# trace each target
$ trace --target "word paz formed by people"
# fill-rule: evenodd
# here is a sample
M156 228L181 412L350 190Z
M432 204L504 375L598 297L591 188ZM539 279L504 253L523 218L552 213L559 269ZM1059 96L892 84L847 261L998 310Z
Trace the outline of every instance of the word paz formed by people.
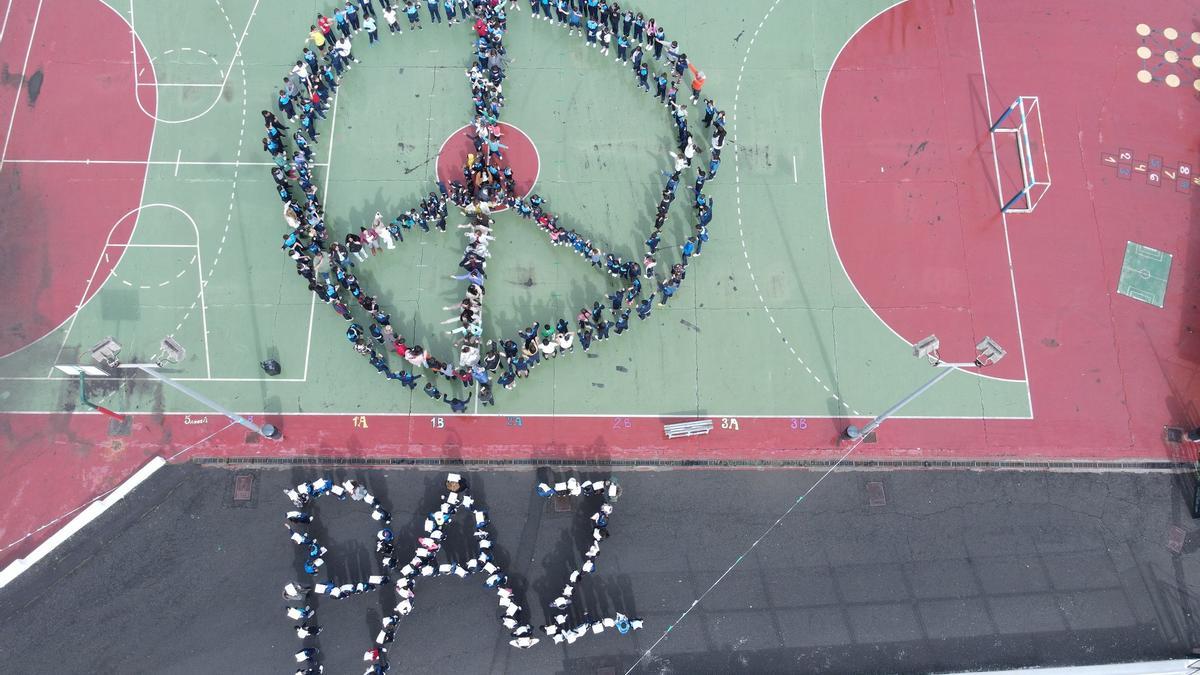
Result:
M349 499L371 507L371 518L380 524L375 543L381 572L361 581L340 583L327 576L327 581L310 585L293 581L284 586L284 599L305 604L311 595L340 599L376 590L396 575L395 588L399 600L392 613L384 617L372 648L364 653L364 660L386 669L386 652L401 618L413 612L416 580L424 577L485 575L484 586L496 591L502 615L500 622L510 634L510 646L529 649L540 642L528 621L528 614L494 557L486 507L473 497L460 474L449 473L438 507L428 512L423 525L423 535L416 539L413 556L406 561L398 559L389 512L369 490L353 479L338 484L324 477L284 491L296 509L287 513L289 537L305 552L304 572L314 577L328 571L324 557L328 550L306 530L296 526L313 523L315 499L331 494L341 501ZM540 631L557 643L573 643L579 638L613 629L622 634L642 628L642 620L619 613L596 620L574 620L566 613L582 576L594 573L601 541L608 537L608 524L621 489L611 480L584 480L570 477L553 485L539 483L535 491L542 498L600 497L599 507L590 517L593 527L582 565L570 573L561 592L549 604L553 617ZM473 523L474 557L464 560L439 560L448 527L460 511L468 512ZM312 621L316 610L309 604L287 607L287 618L300 622L293 627L302 640L316 636L322 629ZM298 662L316 661L316 647L306 645L296 656Z

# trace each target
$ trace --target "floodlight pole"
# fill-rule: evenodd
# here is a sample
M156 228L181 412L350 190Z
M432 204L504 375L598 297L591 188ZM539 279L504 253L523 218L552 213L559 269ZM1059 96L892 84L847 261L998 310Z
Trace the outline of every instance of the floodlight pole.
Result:
M200 403L221 414L236 423L266 438L279 441L282 437L282 433L271 424L257 425L248 419L229 410L205 396L175 381L159 372L154 364L121 364L126 368L134 368L179 391Z
M884 421L908 404L919 397L936 384L956 370L960 364L939 364L940 372L930 380L876 417L869 423L861 429L854 425L848 426L845 431L846 438L857 439L862 436L868 435L881 425Z
M996 363L1005 356L1005 350L990 337L985 337L976 345L977 359L972 363L947 363L940 361L937 355L939 341L935 335L931 335L913 345L913 355L919 358L929 358L934 366L942 371L869 422L866 426L861 429L855 425L850 425L843 431L846 438L856 440L869 434L879 427L884 421L927 391L954 371L969 367L981 368Z

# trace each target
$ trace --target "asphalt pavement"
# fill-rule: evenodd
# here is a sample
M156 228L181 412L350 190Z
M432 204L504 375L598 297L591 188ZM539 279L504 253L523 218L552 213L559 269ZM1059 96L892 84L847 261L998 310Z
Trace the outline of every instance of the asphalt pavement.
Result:
M616 472L623 489L593 576L582 582L572 611L597 616L619 611L645 619L645 629L623 636L611 631L564 646L544 642L527 651L509 647L494 597L479 577L420 581L413 613L402 620L389 654L393 672L538 673L690 673L757 672L890 673L1098 663L1187 657L1200 642L1195 612L1200 584L1200 535L1187 510L1192 488L1184 477L1158 474L915 471L834 473L756 546L750 547L821 474L803 471L675 471ZM302 558L283 526L286 486L321 476L359 478L390 508L401 553L410 550L424 514L439 502L445 470L224 469L188 465L168 467L0 593L0 661L10 673L292 673L300 643L283 611L282 585L299 577ZM566 510L534 495L534 484L555 474L546 471L461 471L490 514L498 556L537 626L549 620L547 606L581 558L591 527L579 499ZM390 589L343 600L317 599L318 644L327 673L362 673L362 659L394 597ZM314 531L328 547L328 573L340 581L375 572L374 523L361 503L319 500ZM234 482L240 474L254 477L250 500L235 501ZM465 534L450 530L448 549L465 549Z

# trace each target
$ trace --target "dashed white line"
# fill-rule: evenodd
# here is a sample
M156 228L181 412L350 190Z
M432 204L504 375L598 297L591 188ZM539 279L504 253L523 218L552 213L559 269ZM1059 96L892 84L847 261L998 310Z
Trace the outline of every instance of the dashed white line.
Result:
M735 198L740 239L748 272L756 292L759 291L749 257L744 234L741 212L740 167L739 147L737 132L737 112L741 86L746 64L758 33L757 29L750 41L739 70L735 90L734 104L731 118L732 122L734 157L735 185ZM862 414L855 409L840 396L832 391L811 369L789 343L788 349L796 358L799 363L842 407L856 415ZM760 291L758 298L767 317L775 327L778 334L783 335L782 331ZM779 4L780 0L775 0L758 26L760 30ZM793 168L794 182L798 184L798 169L796 157L793 155ZM783 340L786 344L788 339L784 335Z

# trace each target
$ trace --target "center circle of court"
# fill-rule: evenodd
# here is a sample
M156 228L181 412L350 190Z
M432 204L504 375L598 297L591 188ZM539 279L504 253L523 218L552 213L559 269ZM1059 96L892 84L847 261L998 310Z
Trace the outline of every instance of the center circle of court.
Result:
M540 169L540 156L532 140L520 129L514 125L502 122L498 125L500 132L500 166L511 167L516 184L514 197L521 198L531 193L536 183ZM474 142L474 126L466 125L451 133L442 144L437 155L436 172L438 180L447 186L454 181L465 182L464 170L470 158L478 154ZM500 208L493 211L504 210Z

